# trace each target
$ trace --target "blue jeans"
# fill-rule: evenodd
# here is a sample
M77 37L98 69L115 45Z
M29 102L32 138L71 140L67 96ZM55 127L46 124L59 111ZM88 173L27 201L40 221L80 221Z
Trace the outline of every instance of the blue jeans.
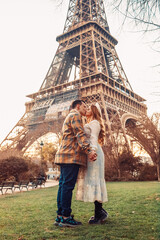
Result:
M60 167L61 175L60 173L59 186L57 197L57 203L58 209L57 214L60 215L67 217L69 217L71 213L72 210L71 209L72 193L73 189L74 189L78 174L80 165L76 164L61 164Z

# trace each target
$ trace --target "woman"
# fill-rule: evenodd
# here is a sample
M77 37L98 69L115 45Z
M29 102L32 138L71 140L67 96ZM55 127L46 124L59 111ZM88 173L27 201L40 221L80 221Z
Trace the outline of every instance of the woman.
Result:
M107 193L105 181L104 176L104 155L103 151L101 147L104 143L105 137L104 127L102 123L101 112L100 107L98 103L94 104L96 105L91 105L86 114L87 120L88 123L84 125L84 129L88 138L90 142L90 146L95 150L96 150L97 156L97 160L93 162L88 161L87 168L83 173L83 178L82 175L82 171L80 177L78 181L77 192L77 197L76 195L77 200L81 200L85 202L94 202L95 206L95 212L94 216L91 217L89 221L90 224L94 224L101 223L101 221L103 221L107 218L108 214L102 207L102 203L108 201L107 197Z

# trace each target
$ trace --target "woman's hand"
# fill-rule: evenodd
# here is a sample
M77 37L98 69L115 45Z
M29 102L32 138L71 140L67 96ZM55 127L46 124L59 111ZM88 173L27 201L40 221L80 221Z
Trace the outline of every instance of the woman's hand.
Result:
M97 152L96 154L95 150L92 150L88 155L88 159L91 163L92 162L97 160Z

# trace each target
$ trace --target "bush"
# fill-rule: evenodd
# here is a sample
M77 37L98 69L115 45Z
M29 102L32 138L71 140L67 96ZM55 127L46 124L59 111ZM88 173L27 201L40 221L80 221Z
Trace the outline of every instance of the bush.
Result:
M105 180L108 181L153 181L158 179L156 166L151 165L147 163L143 163L141 159L141 157L135 157L132 153L125 150L119 155L117 159L115 159L111 156L108 156L108 149L104 147L105 161Z
M44 177L45 175L44 171L38 164L31 162L31 160L30 159L22 157L11 156L0 160L0 181L14 181L18 182L22 180L32 181L33 179L43 175Z
M12 156L14 157L9 157L0 161L0 180L2 181L6 180L10 180L12 176L12 179L15 179L15 181L19 181L19 175L24 172L27 172L28 170L28 166L27 161L20 157L18 157Z
M139 176L138 180L141 181L154 181L158 179L157 173L157 169L156 166L151 165L147 163L144 163Z

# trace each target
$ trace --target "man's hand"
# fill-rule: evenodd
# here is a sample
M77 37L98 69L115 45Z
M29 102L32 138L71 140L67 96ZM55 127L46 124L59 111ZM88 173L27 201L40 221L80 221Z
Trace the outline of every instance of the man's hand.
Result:
M95 161L97 158L97 154L94 150L92 151L88 154L88 160L91 162Z

